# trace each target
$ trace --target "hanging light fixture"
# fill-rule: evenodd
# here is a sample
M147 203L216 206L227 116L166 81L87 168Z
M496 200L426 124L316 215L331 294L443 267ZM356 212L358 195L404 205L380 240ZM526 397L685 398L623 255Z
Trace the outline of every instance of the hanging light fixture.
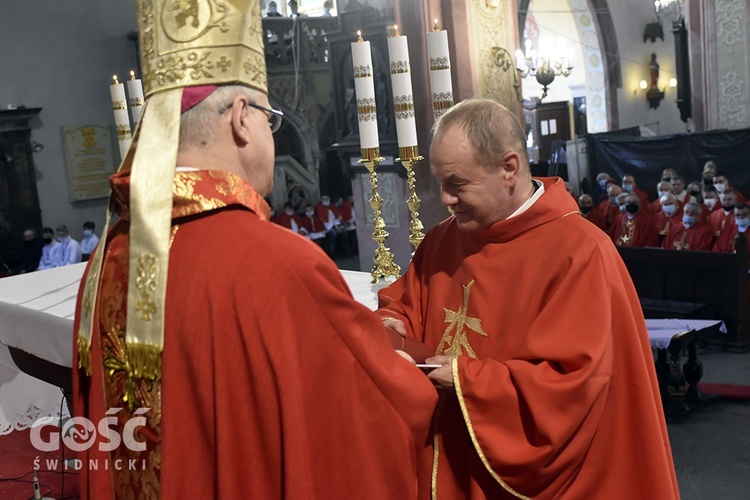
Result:
M553 56L547 50L540 53L533 49L531 40L525 40L525 53L520 50L516 51L516 60L514 66L512 55L503 47L493 47L492 51L495 65L507 72L514 67L513 78L513 84L517 100L527 109L534 109L548 94L548 86L552 84L556 76L568 77L573 70L571 53L563 48L559 50L557 54ZM542 87L542 95L528 100L523 99L519 78L533 77Z

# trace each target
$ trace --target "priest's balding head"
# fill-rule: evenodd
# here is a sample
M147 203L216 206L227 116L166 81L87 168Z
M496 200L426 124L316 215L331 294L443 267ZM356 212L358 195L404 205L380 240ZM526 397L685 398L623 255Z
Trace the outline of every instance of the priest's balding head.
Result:
M531 177L525 132L515 115L499 103L486 99L469 99L454 106L440 118L433 128L433 139L430 151L430 165L432 174L441 182L441 203L451 209L455 215L459 229L469 231L485 228L511 215L529 199L535 190Z

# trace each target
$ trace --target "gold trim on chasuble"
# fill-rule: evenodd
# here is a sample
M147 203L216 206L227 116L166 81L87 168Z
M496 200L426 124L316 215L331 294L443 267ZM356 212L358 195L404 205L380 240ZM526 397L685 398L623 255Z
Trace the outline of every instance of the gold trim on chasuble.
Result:
M617 242L617 246L629 246L633 239L637 218L632 219L626 219L623 225L623 234L619 237Z
M465 354L472 358L478 359L468 340L468 332L464 331L467 328L484 337L488 337L487 333L483 330L480 318L467 316L471 289L476 280L472 280L467 285L463 285L463 304L456 312L444 307L445 315L444 322L448 324L435 353L453 356L451 366L455 392L473 445L484 466L501 487L517 498L526 499L529 498L517 492L503 481L497 473L492 469L477 440L463 396L458 371L458 356ZM436 431L442 405L440 404L435 414L435 424L433 432L434 446L433 464L431 488L432 499L437 500L437 480L439 456L438 435ZM455 328L455 333L451 334Z
M472 442L477 453L484 466L490 474L500 485L504 489L515 497L528 500L529 498L516 491L512 488L493 470L481 448L476 437L471 421L470 416L463 397L458 369L458 358L454 357L452 361L452 370L454 386L458 401Z
M463 287L463 304L456 312L444 307L445 315L444 322L449 324L444 333L436 350L436 355L441 355L457 356L465 354L476 359L477 357L468 340L468 334L464 330L465 327L482 336L486 337L488 336L481 326L481 319L468 316L468 307L471 289L475 281L473 280ZM455 334L451 335L451 333L455 326Z

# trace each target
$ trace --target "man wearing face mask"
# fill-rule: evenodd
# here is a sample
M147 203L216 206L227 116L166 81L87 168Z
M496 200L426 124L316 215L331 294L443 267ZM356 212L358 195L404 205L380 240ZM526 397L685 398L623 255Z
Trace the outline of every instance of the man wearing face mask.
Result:
M634 194L628 194L625 200L626 213L614 223L610 235L616 246L639 247L651 247L658 246L658 234L653 220L648 214L641 212L640 205L640 198Z
M294 213L292 202L286 202L284 206L284 211L271 221L288 229L289 229L298 234L302 228L302 222L298 215Z
M734 191L736 195L737 199L736 201L745 204L746 200L742 194L732 186L730 182L726 176L720 175L714 176L714 184L720 197L723 192L730 191Z
M655 226L659 236L659 243L662 242L672 227L674 227L682 218L683 213L682 206L674 195L670 194L666 194L659 199L661 209L654 217Z
M717 239L713 247L713 252L726 253L736 253L736 242L737 238L745 238L746 242L748 237L748 228L750 228L750 206L745 203L741 203L734 207L733 214L733 219L732 223L727 230L722 233Z
M701 207L696 203L691 202L685 205L682 219L678 223L671 227L667 235L662 244L663 249L673 250L711 251L714 238L708 226L701 218Z
M48 269L58 267L58 262L59 244L54 237L54 230L49 227L45 227L42 232L42 241L44 245L42 248L42 255L37 269L40 270Z
M649 200L647 194L643 191L638 188L635 180L633 174L624 174L622 182L622 188L624 192L629 193L633 193L639 196L641 201L641 205L645 207L649 205Z
M83 231L84 237L81 242L82 261L86 262L94 251L99 241L98 235L94 234L95 227L95 223L91 221L88 221L83 224Z
M66 225L61 225L56 228L56 233L59 244L59 251L57 255L58 258L56 267L61 267L81 262L82 256L81 246L77 240L72 239Z
M315 207L315 214L324 222L326 233L326 252L332 257L336 255L337 250L344 254L348 254L348 246L347 242L341 214L336 206L332 204L330 196L326 195L322 195L320 200Z
M719 196L715 186L710 185L705 188L703 195L703 207L705 208L704 213L707 222L710 214L721 207L719 200Z
M604 220L600 211L597 210L594 206L592 197L587 194L583 194L578 199L579 209L583 217L604 231Z
M665 182L673 182L674 178L678 176L675 170L671 168L666 168L668 169L664 169L662 173L661 180Z
M38 268L42 255L43 243L37 236L36 231L30 228L25 230L23 234L24 242L22 253L22 266L21 273L33 272Z
M277 6L276 2L272 1L270 3L269 1L266 17L270 18L273 17L283 17L277 10Z
M737 203L737 196L735 192L730 190L728 190L721 193L719 197L721 204L721 209L713 211L709 218L709 226L713 233L714 237L718 238L726 231L730 229L733 223L734 215L733 211L735 206Z
M315 210L312 205L308 204L305 209L305 216L301 219L302 228L299 233L318 244L321 248L325 250L325 237L326 233L325 226L322 220L315 214Z
M653 202L648 205L646 212L652 216L656 216L662 209L660 201L663 196L670 195L674 195L673 187L671 183L667 181L660 181L657 185L657 199Z

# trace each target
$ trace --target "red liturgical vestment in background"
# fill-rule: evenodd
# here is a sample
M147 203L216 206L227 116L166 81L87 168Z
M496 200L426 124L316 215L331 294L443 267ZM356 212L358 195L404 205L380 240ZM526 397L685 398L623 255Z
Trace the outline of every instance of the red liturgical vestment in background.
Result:
M146 425L137 428L136 439L148 447L138 454L121 445L109 454L94 446L77 456L85 463L80 473L83 498L241 499L310 498L414 498L417 494L417 457L428 437L430 419L437 399L434 387L419 370L396 354L379 317L354 300L333 262L313 242L265 220L268 209L261 197L239 177L223 172L199 171L176 173L161 380L150 383L130 372L123 343L128 259L128 178L118 173L112 179L120 220L113 228L108 239L91 348L92 377L74 369L74 413L97 423L109 408L121 408L117 432L137 411L121 400L124 393L148 408ZM135 471L126 466L115 471L115 459L135 460ZM89 460L97 460L98 470L89 470Z
M461 232L451 216L425 235L406 274L379 294L382 316L403 319L410 334L442 354L454 355L453 370L455 392L444 391L434 418L434 447L423 454L420 465L420 497L427 499L435 491L438 499L531 497L537 499L673 499L679 496L650 344L636 291L617 251L607 235L581 217L560 179L544 179L545 193L525 212L476 232Z

